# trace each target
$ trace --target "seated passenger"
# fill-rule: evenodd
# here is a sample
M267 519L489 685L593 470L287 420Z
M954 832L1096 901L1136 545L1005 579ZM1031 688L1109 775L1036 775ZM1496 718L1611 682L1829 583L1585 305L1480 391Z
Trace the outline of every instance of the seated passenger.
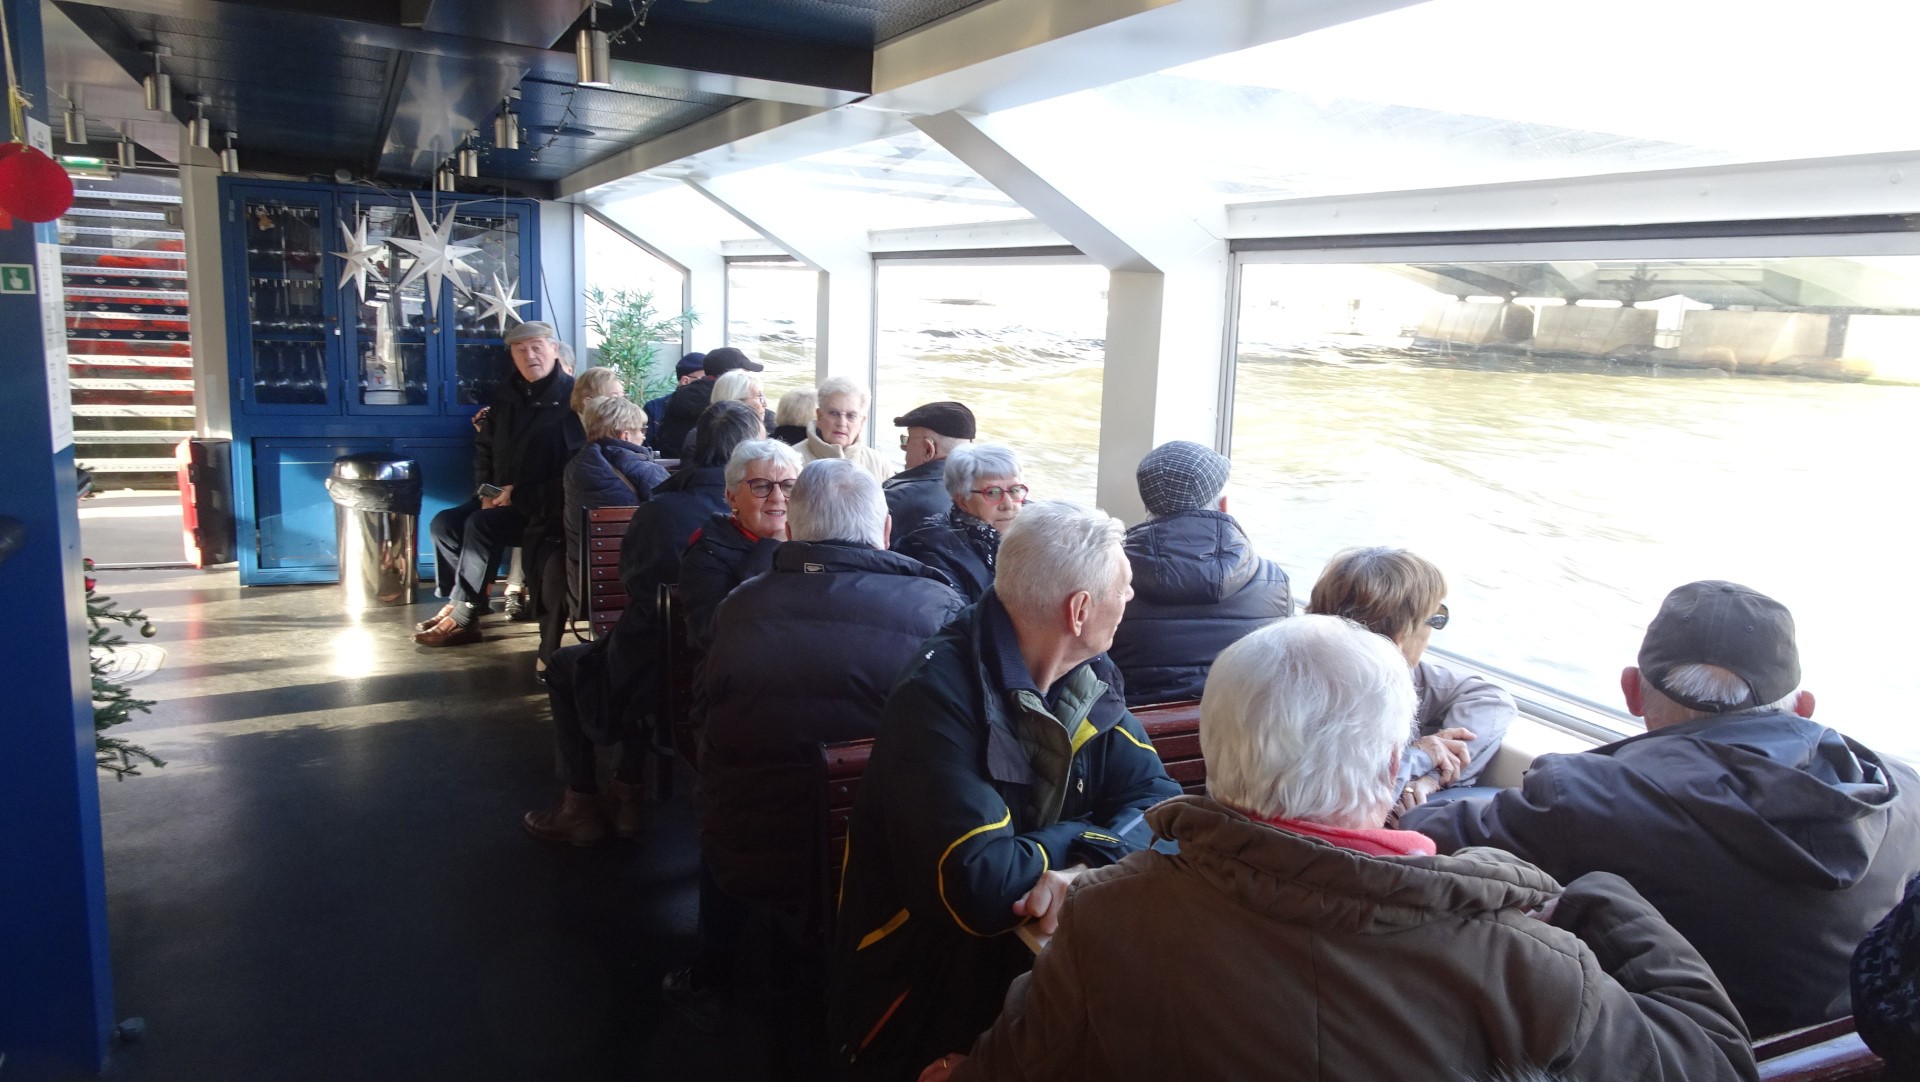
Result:
M1129 529L1124 546L1133 570L1134 595L1108 653L1125 678L1129 706L1200 698L1212 659L1228 645L1262 625L1293 614L1289 579L1278 565L1257 555L1242 528L1226 511L1227 500L1220 494L1228 479L1229 460L1201 444L1174 440L1147 453L1136 470L1137 485L1150 519Z
M938 516L942 516L953 505L945 490L943 475L947 458L954 449L970 444L976 436L976 424L971 410L961 403L948 401L924 404L893 420L894 425L907 429L900 439L908 468L888 478L883 485L897 538L903 537Z
M1346 617L1395 642L1410 666L1418 704L1399 769L1399 810L1415 806L1445 787L1473 786L1497 750L1518 710L1508 692L1488 681L1422 659L1432 632L1446 626L1445 581L1437 566L1406 550L1377 547L1348 549L1335 555L1314 584L1307 612Z
M1735 583L1703 580L1674 589L1649 625L1635 665L1622 670L1621 684L1629 711L1646 719L1647 732L1582 753L1544 755L1526 773L1522 787L1492 797L1413 809L1400 824L1433 837L1442 851L1487 844L1515 853L1563 880L1593 871L1611 871L1633 883L1711 964L1754 1034L1769 1035L1849 1014L1848 965L1854 946L1900 898L1907 879L1920 870L1920 775L1811 720L1813 696L1802 689L1792 617L1779 602Z
M711 643L713 618L721 602L743 581L770 569L773 551L788 538L790 498L801 469L797 452L775 439L743 441L736 447L726 466L726 499L731 511L714 513L693 535L682 557L680 577L680 604L686 613L688 643L696 653L703 653Z
M566 587L559 595L570 599L572 612L580 612L579 586L581 539L585 510L636 505L647 502L654 487L668 478L666 469L653 461L651 453L638 444L646 424L643 409L624 396L595 396L586 403L583 416L587 442L568 464L563 479L565 498L565 551ZM607 369L589 369L587 374Z
M813 423L809 428L805 439L796 446L804 462L826 459L844 458L852 461L879 481L884 481L895 472L887 457L878 450L860 444L870 398L868 390L847 377L831 377L818 386L818 400Z
M724 374L715 381L711 401L740 401L761 413L765 429L770 433L776 422L774 413L768 408L761 379L757 373L744 369L736 369Z
M801 473L789 506L793 540L777 548L771 572L744 583L721 603L696 694L696 711L703 714L698 802L702 854L701 961L690 975L668 977L669 995L721 986L731 974L734 947L748 902L788 910L806 927L814 917L815 863L824 843L817 830L819 744L873 737L890 688L924 643L966 605L939 574L886 549L888 513L878 483L843 459L810 462Z
M949 456L942 475L949 501L943 517L931 518L897 542L894 549L945 573L971 602L979 602L993 582L1002 532L1015 521L1027 501L1029 488L1022 482L1020 460L1008 446L988 443L956 447Z
M1856 948L1851 961L1851 1003L1858 1033L1863 1043L1886 1063L1885 1078L1920 1078L1920 875L1908 882L1903 898L1869 933Z
M1071 879L1086 867L1109 864L1148 843L1144 809L1180 791L1114 688L1117 675L1104 655L1130 595L1121 524L1104 513L1054 501L1029 507L1007 530L995 588L923 645L891 691L852 813L837 918L830 1046L839 1067L853 1079L905 1079L939 1056L964 1050L993 1019L1010 980L1030 966L1033 957L1014 929L1054 911Z
M624 396L626 392L615 369L603 366L594 366L578 372L569 399L569 408L580 417L583 425L586 421L586 408L589 402L599 398L614 396Z
M1396 764L1413 698L1403 661L1386 642L1343 619L1309 615L1266 626L1225 649L1214 664L1200 711L1210 797L1178 796L1146 813L1156 833L1179 844L1177 857L1149 850L1079 877L1051 919L1059 932L1007 994L1005 1011L965 1057L934 1062L925 1079L1483 1079L1533 1067L1565 1080L1752 1079L1755 1070L1744 1026L1704 960L1625 881L1602 873L1561 885L1512 855L1482 850L1444 858L1417 832L1376 829L1396 797Z
M658 441L664 427L666 409L675 390L703 378L705 352L690 352L683 355L675 369L677 383L674 390L646 402L643 407L647 417L646 446L660 454L665 454Z
M811 387L802 387L788 392L781 397L776 408L776 426L768 435L790 445L799 445L806 440L809 423L814 419L817 403L817 391Z
M696 427L696 454L636 511L623 538L619 571L629 602L615 628L606 637L553 651L547 672L558 772L566 786L560 806L524 814L523 827L536 838L589 847L605 840L610 830L623 838L638 835L644 820L644 757L649 744L638 723L659 696L662 646L656 601L659 584L677 582L680 557L694 529L725 504L724 467L737 444L758 434L760 422L746 406L733 402L709 406ZM607 745L620 749L614 764L611 810L600 806L595 747Z
M722 347L703 354L701 377L683 383L669 397L658 433L656 446L664 456L685 458L697 421L711 404L716 381L727 372L743 369L753 372L761 372L765 366L749 358L738 348Z

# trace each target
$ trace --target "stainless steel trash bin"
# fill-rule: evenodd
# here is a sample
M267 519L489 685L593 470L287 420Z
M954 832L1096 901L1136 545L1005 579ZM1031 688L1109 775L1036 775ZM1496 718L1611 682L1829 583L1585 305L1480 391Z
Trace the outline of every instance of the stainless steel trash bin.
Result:
M335 505L336 534L341 583L350 612L374 605L411 605L415 602L417 571L417 528L421 505L422 481L419 464L413 459L387 453L364 453L337 458L326 486Z

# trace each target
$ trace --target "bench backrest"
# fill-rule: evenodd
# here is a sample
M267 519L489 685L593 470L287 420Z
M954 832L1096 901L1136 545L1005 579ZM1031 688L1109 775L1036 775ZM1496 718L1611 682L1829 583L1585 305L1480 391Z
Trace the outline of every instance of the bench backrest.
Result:
M1770 1082L1857 1082L1883 1078L1884 1063L1858 1037L1854 1018L1848 1017L1756 1040L1752 1048L1759 1068L1758 1078Z
M576 587L588 617L589 633L592 638L602 637L618 622L630 599L618 572L621 546L630 519L637 510L636 506L584 508L580 542L583 550L575 555L582 580Z
M676 752L689 766L697 768L698 741L691 718L695 664L694 654L689 644L686 614L678 585L662 583L658 588L657 602L659 615L667 633L660 638L663 644L662 666L667 678L662 683L665 699L662 705L662 714Z

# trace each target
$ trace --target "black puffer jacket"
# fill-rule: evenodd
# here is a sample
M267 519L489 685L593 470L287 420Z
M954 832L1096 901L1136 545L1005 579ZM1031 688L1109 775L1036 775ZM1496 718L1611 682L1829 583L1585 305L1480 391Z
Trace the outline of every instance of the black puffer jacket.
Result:
M580 418L568 407L574 378L557 367L541 380L530 384L516 372L495 392L474 443L476 485L512 486L511 506L528 519L524 545L531 548L550 533L558 538L564 513L564 472L569 461L586 441Z
M1234 518L1215 510L1193 510L1147 521L1127 531L1125 550L1133 569L1133 595L1108 654L1124 674L1129 706L1200 698L1210 666L1221 650L1257 628L1292 614L1289 578L1276 564L1259 556Z
M943 515L956 506L944 486L945 458L933 460L895 474L884 481L882 486L891 517L895 542L892 547L897 551L900 541L935 518Z
M961 510L949 500L947 517L927 522L892 546L895 550L945 574L971 603L979 601L992 584L1000 536L982 521Z
M569 593L578 611L579 561L583 512L590 509L639 505L649 499L653 487L666 480L669 474L642 447L609 437L587 442L569 463L564 474L566 555Z
M701 849L719 884L732 895L778 906L807 906L813 899L812 869L819 844L814 817L818 744L874 736L888 692L925 641L965 607L962 598L935 572L898 554L845 542L787 542L774 554L772 571L742 584L720 605L695 702L705 716L700 763Z
M764 538L749 534L732 513L715 513L695 532L681 559L679 603L686 613L688 641L695 654L702 653L712 644L714 618L721 602L741 583L771 568L774 551L783 543L778 538Z
M664 418L652 443L664 456L679 457L689 440L701 415L710 404L715 380L705 376L676 389L668 399Z

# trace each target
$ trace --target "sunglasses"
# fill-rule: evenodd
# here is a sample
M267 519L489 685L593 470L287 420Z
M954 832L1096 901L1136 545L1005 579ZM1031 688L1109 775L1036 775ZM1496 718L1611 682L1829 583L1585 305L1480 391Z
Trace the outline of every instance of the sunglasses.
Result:
M1030 491L1028 486L1019 484L1008 487L992 486L983 489L968 490L974 494L980 495L991 501L999 501L1003 495L1010 496L1015 502L1024 503Z
M1427 626L1435 630L1443 629L1447 626L1450 617L1448 607L1442 602L1437 613L1427 618L1424 622Z
M797 479L788 479L777 481L767 479L757 478L743 481L755 498L764 499L770 496L776 485L784 495L791 496L797 484Z

